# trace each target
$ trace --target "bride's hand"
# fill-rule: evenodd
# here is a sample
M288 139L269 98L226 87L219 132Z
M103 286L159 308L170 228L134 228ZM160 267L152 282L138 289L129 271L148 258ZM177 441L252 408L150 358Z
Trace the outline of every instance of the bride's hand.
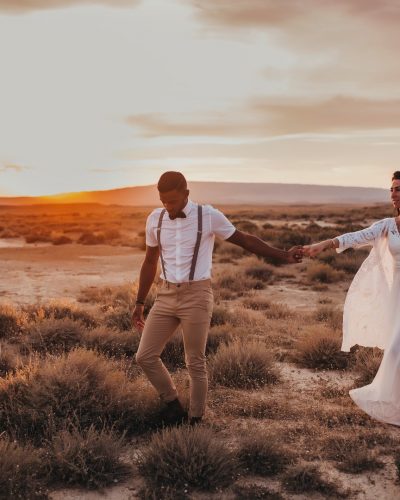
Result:
M328 249L328 248L332 248L332 240L328 240L309 245L304 245L303 249L304 251L304 255L310 257L314 257L318 255L320 253Z

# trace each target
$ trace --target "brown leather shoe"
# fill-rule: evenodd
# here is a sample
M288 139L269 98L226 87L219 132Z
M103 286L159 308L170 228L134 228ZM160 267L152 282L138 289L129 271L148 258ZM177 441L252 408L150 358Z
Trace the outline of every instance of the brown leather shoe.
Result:
M177 425L182 424L188 421L188 414L182 405L178 398L174 400L166 403L166 407L161 411L159 415L161 420L164 425Z

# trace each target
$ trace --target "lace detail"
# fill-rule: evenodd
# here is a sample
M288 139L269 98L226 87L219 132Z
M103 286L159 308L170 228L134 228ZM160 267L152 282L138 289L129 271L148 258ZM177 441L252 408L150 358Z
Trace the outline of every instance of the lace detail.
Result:
M387 231L387 227L389 219L384 219L374 223L370 227L354 232L344 234L336 238L339 240L339 247L336 251L341 252L349 248L358 248L369 245L373 245L375 240L383 235L383 233Z

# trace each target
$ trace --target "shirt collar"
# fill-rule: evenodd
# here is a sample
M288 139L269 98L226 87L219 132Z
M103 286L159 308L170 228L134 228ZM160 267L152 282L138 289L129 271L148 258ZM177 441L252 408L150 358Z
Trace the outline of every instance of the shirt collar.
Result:
M183 209L182 211L184 212L187 217L191 211L192 211L196 204L189 199L186 205Z

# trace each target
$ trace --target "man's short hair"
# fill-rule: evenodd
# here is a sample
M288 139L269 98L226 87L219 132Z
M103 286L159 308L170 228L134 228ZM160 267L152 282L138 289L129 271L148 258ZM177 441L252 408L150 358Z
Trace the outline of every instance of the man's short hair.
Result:
M157 187L159 192L164 193L175 190L179 191L183 191L187 189L187 182L185 178L182 173L174 171L168 171L163 173L160 178L158 182Z

